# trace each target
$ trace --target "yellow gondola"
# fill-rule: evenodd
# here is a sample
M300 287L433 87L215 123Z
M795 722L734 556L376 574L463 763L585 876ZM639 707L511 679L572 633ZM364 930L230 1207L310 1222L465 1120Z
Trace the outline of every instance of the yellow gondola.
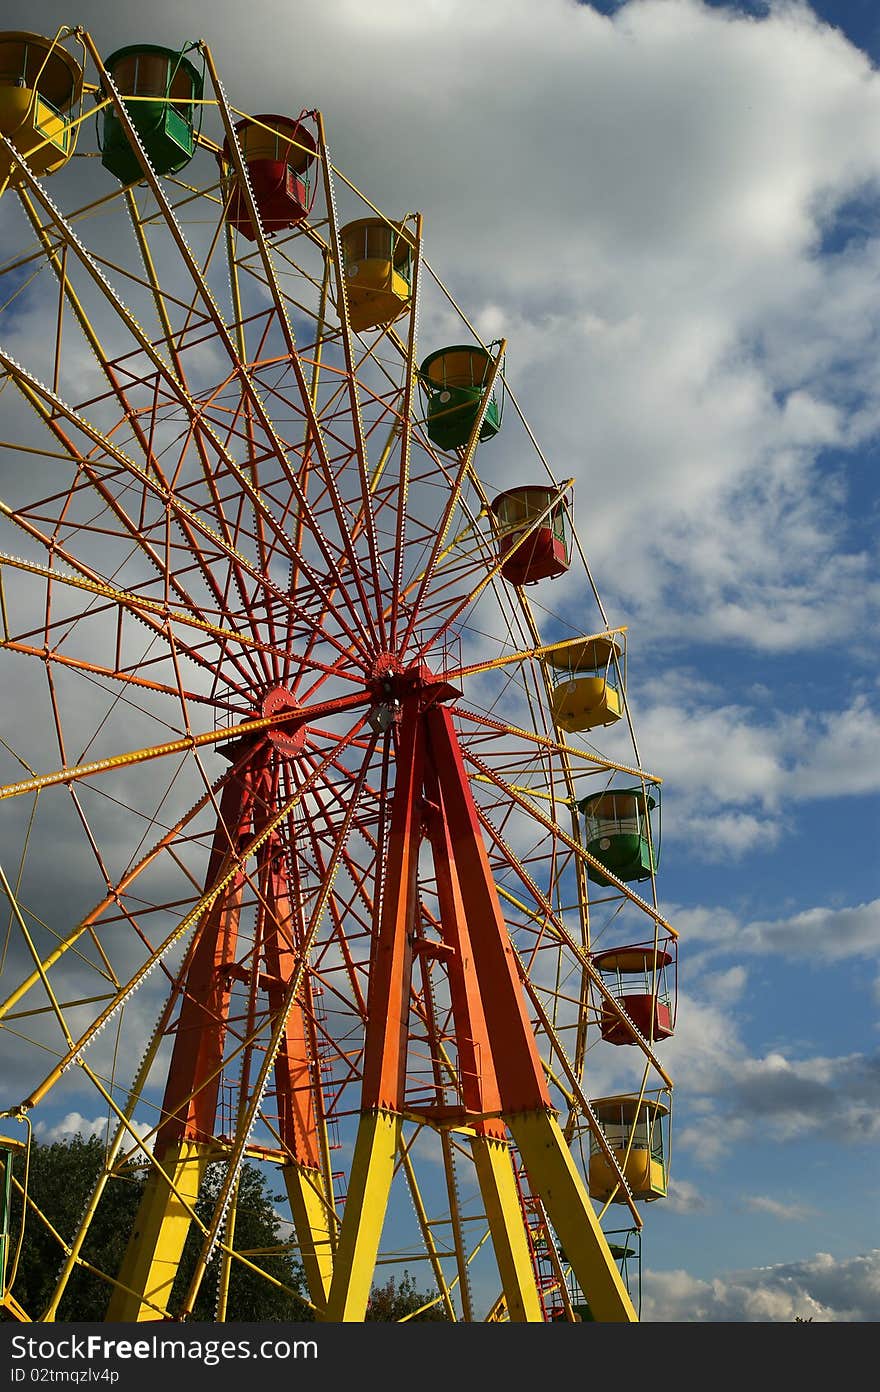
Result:
M340 236L351 328L357 332L391 323L405 310L411 298L413 242L402 223L393 223L380 218L365 218L351 222L340 230Z
M565 731L574 732L610 725L620 719L623 708L621 684L618 678L619 664L623 651L622 635L598 635L584 638L580 643L563 643L547 652L546 659L557 675L551 696L551 708L555 722Z
M668 1125L669 1107L657 1098L640 1098L636 1095L618 1095L593 1100L591 1106L617 1164L637 1201L652 1201L667 1195L667 1168L664 1129ZM591 1197L601 1202L625 1202L625 1196L617 1173L595 1136L590 1135L589 1190Z
M59 41L29 32L15 31L0 33L0 131L26 160L33 173L41 176L54 172L67 162L75 149L77 130L75 111L82 100L83 69ZM16 181L18 168L5 152L0 149L0 176Z

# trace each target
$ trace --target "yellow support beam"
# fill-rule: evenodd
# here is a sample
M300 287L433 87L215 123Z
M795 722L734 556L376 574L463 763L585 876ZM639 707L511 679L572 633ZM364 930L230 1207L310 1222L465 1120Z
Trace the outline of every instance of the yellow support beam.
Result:
M150 1172L126 1253L119 1274L119 1283L112 1294L106 1317L110 1322L136 1322L156 1320L156 1308L166 1311L184 1247L200 1185L209 1161L208 1147L198 1142L184 1140L168 1148L161 1157L161 1164L173 1186L156 1169ZM134 1292L142 1292L144 1300Z
M597 1322L638 1322L638 1317L584 1185L556 1119L550 1112L543 1110L508 1116L507 1122L523 1161L533 1189L541 1198L566 1257L589 1304L592 1315Z
M510 1319L515 1322L543 1322L544 1318L536 1282L510 1150L506 1142L498 1138L475 1136L470 1143Z
M309 1291L312 1300L318 1308L325 1306L329 1296L333 1275L333 1245L336 1223L324 1193L323 1177L320 1171L295 1163L284 1166L282 1171Z
M326 1309L321 1318L327 1322L363 1322L367 1308L402 1130L403 1118L397 1113L380 1110L362 1116L357 1134L333 1280Z

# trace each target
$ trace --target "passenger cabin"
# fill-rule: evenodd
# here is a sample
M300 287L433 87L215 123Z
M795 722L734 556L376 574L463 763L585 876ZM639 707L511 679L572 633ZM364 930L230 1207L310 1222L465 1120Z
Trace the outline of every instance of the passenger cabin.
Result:
M428 437L443 450L453 450L467 445L482 408L486 387L492 373L494 359L488 349L475 345L457 345L436 350L424 360L419 371L419 382L426 410ZM501 423L501 412L494 392L487 403L477 439L482 443L497 434Z
M392 323L409 306L412 290L412 264L414 244L402 223L394 223L375 217L356 220L340 229L344 276L347 295L350 327L357 332Z
M78 127L75 123L81 102L83 82L82 68L68 51L56 40L25 31L0 32L0 131L23 157L34 174L40 176L50 174L64 165L74 152ZM0 149L0 178L18 182L20 169L5 152Z
M551 695L551 708L556 725L568 732L578 732L609 725L620 719L623 707L619 674L623 645L620 636L589 636L578 642L562 643L545 654L546 661L554 670L554 682Z
M653 942L609 948L592 954L591 960L610 994L620 1005L641 1035L651 1043L672 1036L674 1025L673 993L668 984L667 971L675 961L672 940L668 949ZM634 1032L607 998L603 996L600 1011L600 1027L602 1040L615 1045L631 1045L637 1042Z
M619 880L629 883L649 879L659 864L659 837L653 837L650 816L659 803L659 788L655 787L656 797L640 786L622 789L613 789L591 795L576 803L585 821L585 845L588 853ZM595 883L606 886L612 883L597 866L589 864L587 877Z
M657 1098L640 1098L636 1095L619 1095L592 1100L591 1106L619 1169L623 1174L635 1200L649 1202L666 1196L668 1173L667 1159L668 1147L667 1138L669 1107ZM626 1202L625 1195L617 1174L596 1136L591 1133L588 1182L590 1196L600 1202Z
M498 557L503 563L499 574L511 585L522 586L561 575L568 570L570 562L569 521L569 501L564 497L560 497L558 488L530 485L506 491L498 495L490 505L498 543Z
M235 130L262 227L266 235L273 235L295 226L307 216L314 200L316 184L311 172L317 155L317 139L304 122L309 114L304 112L298 118L266 114L245 118L236 124ZM233 165L228 140L225 139L219 159L224 172L227 200L227 221L250 240L256 241L256 233L245 196Z
M124 104L127 115L135 129L153 169L159 176L178 172L191 160L195 148L197 119L200 125L200 102L203 91L203 77L184 52L154 45L138 44L119 49L105 60L105 67ZM101 111L100 142L103 165L124 185L142 181L145 176L136 151L130 142L116 109L111 104Z

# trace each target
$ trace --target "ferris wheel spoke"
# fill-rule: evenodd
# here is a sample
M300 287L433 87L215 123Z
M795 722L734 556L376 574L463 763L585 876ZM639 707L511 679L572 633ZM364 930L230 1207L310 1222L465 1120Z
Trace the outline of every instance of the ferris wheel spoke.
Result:
M51 773L0 786L0 800L40 791L44 788L71 783L106 773L112 770L182 753L205 746L222 744L242 735L265 730L278 723L279 718L270 716L243 722L237 725L185 736L163 744L130 751L57 770Z
M172 325L161 289L142 221L139 215L133 192L129 188L124 195L152 292L175 377L186 394L191 424L191 435L200 461L202 477L211 499L213 514L227 544L235 548L236 536L230 528L221 499L215 470L210 459L203 432L204 409L211 404L211 397L202 409L201 419L197 416L195 403L189 390L182 354L177 344L183 341L189 329L198 294L194 293L192 304L182 325L177 329ZM256 631L253 611L249 599L246 577L239 567L233 565L231 572L252 629ZM254 508L254 519L261 569L265 574L265 530L267 509ZM228 427L225 441L221 445L215 432L210 432L210 440L219 444L225 458L231 460L229 448L234 419ZM204 276L219 240L221 222L209 248L202 274ZM264 660L263 667L264 675L270 677L270 669ZM254 488L258 492L258 484L254 477Z
M576 856L605 875L614 886L634 904L641 909L659 926L677 937L676 931L656 909L621 880L561 828L543 814L537 806L528 804L523 795L505 784L509 795L529 814L532 819L553 835ZM472 752L465 751L465 760L495 784L498 780L492 770Z
M285 822L293 809L308 790L308 778L293 796L285 800L265 823L260 832L250 837L244 846L237 847L210 886L163 940L158 944L153 953L118 990L109 1004L83 1032L55 1067L31 1094L26 1105L32 1106L49 1091L61 1075L75 1060L80 1051L89 1045L121 1006L137 988L149 972L160 963L174 945L187 935L224 891L250 857L254 856L275 830ZM345 818L340 836L343 845L349 830L352 813ZM359 719L343 742L353 740L364 722ZM330 888L328 883L318 900L322 914ZM364 759L365 770L372 750L371 746ZM323 770L320 766L312 776L315 780Z
M660 781L656 776L636 767L606 758L590 751L529 730L508 724L485 713L459 704L455 710L458 718L503 734L512 734L549 753L563 755L567 758L583 761L603 770L621 772L656 784Z
M374 628L374 621L360 578L360 571L352 549L344 510L327 454L324 441L270 253L264 234L229 107L209 47L203 45L206 65L211 77L226 135L227 144L256 236L259 253L275 307L279 326L288 351L288 359L296 380L310 435L333 506L343 547L349 557L353 577L362 605L362 619L374 641L382 645L382 635ZM363 470L364 453L358 401L354 393L351 398L355 443L360 465ZM269 436L274 433L261 399L252 391L255 413ZM221 332L222 341L234 359L237 354L224 326ZM153 175L157 199L163 199L161 188ZM332 207L332 191L328 187L328 207ZM374 574L376 570L374 551L371 544ZM381 606L376 605L380 611L375 617L381 624ZM323 135L319 122L319 139L323 144ZM305 507L305 499L298 498L299 506ZM290 485L297 487L291 474Z
M390 630L392 642L397 640L400 614L400 601L404 582L407 506L410 483L412 444L412 413L416 372L416 356L419 300L422 260L422 218L416 215L416 243L413 261L412 306L409 318L409 330L404 368L405 375L400 424L400 464L398 474L394 558L391 576L391 597Z
M86 933L97 929L109 909L116 907L141 875L165 852L175 843L188 826L214 799L227 779L236 775L246 756L220 777L190 809L135 863L123 875L107 893L40 964L38 970L23 980L0 1005L0 1021L36 985L43 973L48 973L68 951L75 948L77 941Z
M63 547L53 543L34 528L26 528L28 534L42 542L67 564L80 570L81 574L68 574L23 558L0 552L0 567L37 576L60 586L70 587L109 601L104 609L89 610L90 614L123 610L132 617L140 619L145 615L163 624L154 631L165 634L167 624L176 632L179 628L194 629L217 641L219 652L223 653L226 645L236 645L257 650L275 659L284 658L284 651L271 642L265 642L245 631L228 629L201 618L192 612L175 609L160 601L132 591L119 589L96 575ZM190 646L181 643L182 650L190 657ZM188 700L206 699L188 692Z
M420 647L419 658L427 653L474 605L479 596L491 582L500 576L505 562L503 557L499 557L493 564L489 565L479 579L466 594L453 606L449 609L441 624L435 629L430 638ZM524 526L521 533L524 541L551 512L554 502L564 497L574 481L569 479L556 490L547 506Z
M5 137L0 137L3 146L10 149L25 181L97 287L105 296L174 397L188 412L194 425L200 422L200 413L133 316L120 299L49 197ZM277 459L291 486L299 493L298 502L312 522L312 531L328 565L333 566L332 557L320 529L315 526L306 501L295 477L287 468L286 455L244 366L238 360L234 345L168 202L150 169L148 181L176 241L215 330L231 357L234 370L253 407L255 416L272 444ZM261 507L271 526L272 515L241 470L220 447L217 454L257 507ZM192 519L176 498L175 512L178 522L185 527ZM320 452L320 433L312 410L309 420ZM242 564L243 559L230 547L225 547L226 552L233 564ZM295 352L293 360L302 392L304 380ZM208 569L204 574L216 596L217 588ZM61 402L53 403L55 410L61 407L61 414L68 414ZM0 353L0 363L9 368L10 362ZM123 125L130 125L121 103ZM132 130L133 145L139 146L139 140ZM96 65L103 71L99 56L95 53ZM211 431L212 443L217 447L219 443ZM42 384L32 382L31 386L39 388ZM328 484L333 487L328 468ZM245 564L241 569L254 571Z
M59 255L40 220L33 202L25 188L18 187L17 194L29 222L38 238L59 285L59 325L55 335L57 340L54 391L58 389L57 381L60 344L60 309L62 301L68 303L97 363L103 372L122 412L132 425L146 458L150 458L149 444L139 427L137 414L124 389L119 375L110 361L81 300L68 277L66 264L67 242L61 237L61 255Z
M123 661L122 650L130 651L128 628L137 620L152 634L152 644L173 642L172 624L201 630L207 637L201 646L178 640L181 653L204 670L214 670L217 638L222 649L228 642L238 642L246 648L262 646L246 635L238 635L130 592L121 591L93 577L85 566L83 575L73 575L18 557L0 554L0 572L5 569L37 576L46 581L46 615L42 625L28 629L12 628L9 605L4 605L2 642L4 647L128 685L174 694L181 691L179 679L177 688L141 676L147 666L165 661L165 652L150 659L148 649ZM58 650L75 630L89 625L98 632L102 646L110 650L106 663L75 658ZM52 588L78 590L106 603L91 602L82 611L52 620L49 610ZM42 541L53 556L76 568L77 559L37 533L36 529L24 527L29 535ZM184 690L182 694L192 703L215 701L202 693ZM103 625L102 619L115 615L112 625ZM39 647L32 640L42 638Z
M58 417L65 418L111 458L125 476L132 476L143 487L145 494L163 502L173 515L181 517L190 534L190 554L200 555L195 542L196 535L202 536L223 556L231 554L222 538L210 529L204 521L187 510L179 498L141 470L114 444L58 398L47 388L0 350L0 364L9 371L15 384L80 469L91 486L121 524L127 538L134 542L182 603L198 614L202 611L180 584L159 553L148 541L141 526L128 515L95 465L80 451L58 423ZM4 509L5 514L29 531L32 537L42 540L38 531L12 511ZM220 613L227 622L234 622L234 615L227 610L218 587L211 586L220 601ZM246 670L234 656L231 660L250 686ZM234 554L244 567L254 571L245 559ZM145 614L143 621L150 625L150 616Z
M329 910L336 938L334 946L344 958L358 1012L366 1018L366 1002L360 987L358 972L363 973L363 964L357 969L351 950L352 943L359 937L369 937L374 913L374 902L366 887L372 864L368 840L366 858L359 863L346 849L341 864L347 873L352 889L345 897L337 888L330 901ZM315 791L315 801L321 820L310 821L308 829L310 852L319 875L326 875L327 861L323 842L331 837L336 823L319 791ZM348 806L347 800L333 786L331 790L341 813ZM359 836L366 838L362 823L359 827ZM326 829L319 832L319 825Z
M496 886L500 894L536 923L535 937L529 953L534 954L540 948L542 939L548 934L566 947L606 1004L607 1009L624 1023L644 1052L648 1061L666 1083L670 1081L651 1044L625 1015L620 1001L611 991L590 959L587 949L576 942L567 929L562 919L554 910L517 857L501 837L491 821L482 810L478 808L480 820L491 841L500 849L508 868L515 872L535 902L537 911L529 909L501 886ZM523 965L521 954L514 944L523 974L528 976L528 965ZM655 921L657 926L670 927L658 916ZM652 912L644 900L639 902L645 909ZM507 788L511 796L516 796L512 790Z
M425 567L414 605L414 612L418 612L425 593L432 580L448 534L452 519L459 505L461 492L466 478L471 472L473 457L479 438L479 434L506 348L506 340L502 340L499 350L486 382L481 408L475 416L467 443L461 452L458 468L439 522L428 562ZM482 583L472 595L462 602L462 607L447 621L450 627L462 609L467 607L482 587ZM405 647L412 637L415 620L413 616L402 640Z
M432 1303L442 1303L447 1319L454 1322L456 1318L451 1292L444 1273L441 1256L434 1238L426 1206L418 1184L417 1173L410 1154L412 1142L402 1150L401 1161L427 1256L431 1266L439 1293L438 1300Z
M353 433L355 456L362 497L365 503L369 496L369 483L366 448L353 351L351 326L348 311L347 289L343 272L342 251L329 151L326 142L323 120L318 114L319 152L324 179L326 203L329 223L329 235L337 277L337 302L339 306L346 371L346 381ZM378 640L384 650L387 640L383 618L382 589L378 556L378 545L372 508L365 506L362 515L367 537L368 551L374 587L375 616L379 626ZM414 321L416 300L409 314Z

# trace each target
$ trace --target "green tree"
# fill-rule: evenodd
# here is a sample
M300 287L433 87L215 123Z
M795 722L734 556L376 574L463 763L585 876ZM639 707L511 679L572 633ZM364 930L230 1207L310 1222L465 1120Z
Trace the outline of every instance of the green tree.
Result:
M301 1265L282 1240L280 1219L274 1209L262 1170L246 1163L241 1170L236 1208L234 1243L235 1249L277 1281L301 1293L305 1292L304 1273ZM312 1321L313 1313L305 1301L289 1294L240 1262L232 1261L226 1321ZM169 1306L172 1315L177 1312L187 1292L202 1245L202 1232L192 1225L182 1255ZM203 1322L214 1322L220 1271L220 1253L215 1253L207 1267L191 1318ZM206 1227L211 1220L217 1196L225 1175L225 1165L210 1165L194 1210Z
M64 1256L63 1244L73 1240L87 1202L104 1164L104 1145L99 1139L77 1136L70 1141L31 1145L27 1191L40 1213L28 1205L13 1295L32 1318L40 1319L48 1306ZM260 1270L302 1296L306 1293L303 1269L285 1238L262 1169L247 1163L242 1168L236 1207L235 1246L259 1271L233 1260L226 1314L227 1321L313 1321L314 1315L305 1300L262 1278ZM56 1314L59 1322L99 1322L104 1320L111 1287L105 1277L114 1277L119 1270L145 1186L144 1171L133 1164L108 1181L81 1253L82 1263L73 1271ZM366 1320L397 1322L410 1315L415 1322L447 1319L441 1304L429 1305L437 1293L419 1290L407 1270L372 1289ZM169 1314L175 1319L187 1294L202 1245L202 1231L193 1223L186 1242L169 1304ZM221 1259L217 1252L208 1264L190 1319L200 1322L214 1323ZM209 1166L195 1210L206 1226L210 1221L226 1168L219 1163ZM10 1218L10 1263L14 1256L20 1232L22 1205L20 1191L14 1186ZM18 1181L23 1180L23 1164L17 1158L13 1172ZM10 1318L0 1309L0 1320Z
M77 1136L69 1142L31 1145L27 1191L43 1218L28 1204L25 1233L12 1294L32 1317L41 1318L49 1302L65 1254L61 1242L71 1242L103 1164L104 1146L97 1138ZM82 1250L83 1264L74 1271L59 1305L59 1321L102 1321L105 1315L111 1287L97 1272L113 1278L119 1270L145 1184L143 1172L133 1165L108 1181ZM242 1167L236 1225L236 1249L255 1253L248 1259L282 1283L300 1292L303 1288L303 1269L280 1239L281 1226L260 1170L248 1163ZM227 1311L228 1320L301 1320L311 1318L307 1306L238 1262L233 1262ZM201 1245L201 1232L193 1225L186 1243L168 1312L174 1317L189 1286ZM206 1272L191 1318L213 1323L220 1264L216 1254ZM210 1166L195 1211L207 1225L223 1175L223 1165ZM21 1219L21 1195L15 1188L12 1199L10 1261L18 1243ZM24 1171L19 1160L12 1171L20 1181Z
M406 1269L398 1282L392 1274L383 1285L373 1287L367 1309L366 1321L400 1322L406 1316L412 1316L411 1322L424 1321L444 1321L448 1318L443 1304L428 1304L436 1299L436 1292L418 1292L414 1280Z
M84 1140L80 1134L68 1143L31 1144L27 1190L43 1218L28 1204L24 1236L12 1294L32 1317L41 1317L50 1301L65 1254L61 1242L70 1242L75 1235L87 1201L103 1165L104 1145L95 1137ZM89 1267L114 1275L119 1267L144 1183L135 1169L110 1180L81 1253L83 1263L73 1273L59 1307L58 1318L62 1321L102 1321L110 1289ZM14 1186L11 1206L10 1261L18 1242L22 1213L21 1192ZM19 1182L25 1174L20 1158L12 1170Z

